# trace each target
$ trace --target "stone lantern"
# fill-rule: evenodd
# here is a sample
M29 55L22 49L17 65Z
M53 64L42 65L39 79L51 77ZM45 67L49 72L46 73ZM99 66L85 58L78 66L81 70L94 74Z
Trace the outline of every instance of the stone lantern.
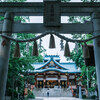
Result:
M82 87L81 89L82 83L80 79L78 83L79 89L79 97L81 100L82 96Z

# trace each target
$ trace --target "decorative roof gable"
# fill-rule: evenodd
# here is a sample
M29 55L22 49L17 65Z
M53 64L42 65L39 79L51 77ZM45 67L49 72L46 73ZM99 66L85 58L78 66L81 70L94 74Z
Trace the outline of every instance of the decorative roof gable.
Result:
M35 63L31 65L36 69L32 72L37 73L42 73L48 71L56 71L62 73L80 73L81 71L77 69L77 67L75 63L60 63L56 60L58 59L54 59L56 58L52 56L50 57L49 57L47 62L39 63Z

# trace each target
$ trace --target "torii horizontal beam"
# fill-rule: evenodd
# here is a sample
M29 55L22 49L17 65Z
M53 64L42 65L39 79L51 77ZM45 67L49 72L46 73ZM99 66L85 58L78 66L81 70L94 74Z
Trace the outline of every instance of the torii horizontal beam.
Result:
M56 31L56 32L65 34L74 33L80 34L85 33L85 34L88 33L92 33L93 31L92 22L79 23L75 23L61 24L61 26L59 27L46 27L41 23L37 24L33 23L24 23L16 22L13 24L12 33L34 33L32 32L37 33L42 33L46 31ZM0 33L2 33L2 23L0 23ZM10 32L9 29L8 32Z
M1 3L0 4L0 15L4 15L6 11L14 12L15 15L20 16L43 16L44 8L44 3L37 3L29 2L31 3L27 2L22 3L24 2L16 3L17 2L12 3L14 2L3 2ZM89 16L94 12L98 12L96 11L100 12L100 5L99 1L98 3L75 3L77 2L70 3L66 2L68 3L60 3L61 13L62 16Z

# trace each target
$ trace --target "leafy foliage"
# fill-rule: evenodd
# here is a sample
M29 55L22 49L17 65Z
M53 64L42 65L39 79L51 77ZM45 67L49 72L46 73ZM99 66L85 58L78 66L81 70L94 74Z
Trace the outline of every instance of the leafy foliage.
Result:
M34 77L29 75L30 76L26 76L29 74L26 73L25 75L24 72L28 72L29 68L30 70L34 70L35 69L31 66L31 62L32 63L36 61L40 61L41 62L42 61L42 57L41 56L39 57L29 57L15 58L10 58L9 65L8 73L7 88L6 95L9 95L13 97L11 98L16 98L19 92L21 96L22 94L23 96L24 86L24 82L26 81L31 84L34 84L35 80L34 82ZM18 91L16 91L16 88L18 88Z
M29 75L28 72L30 70L34 70L34 69L31 65L32 63L37 62L42 62L43 60L43 58L41 54L44 50L43 46L40 50L39 48L39 55L38 57L34 56L35 57L30 56L32 55L32 50L34 42L26 43L22 43L18 44L20 45L21 58L15 58L13 57L15 46L15 42L11 42L11 48L10 57L8 71L8 76L7 83L6 94L7 96L11 96L12 98L12 100L16 100L15 99L17 100L18 94L21 96L24 96L24 90L25 82L27 83L34 84L35 80L34 81L34 76ZM29 34L17 33L18 34L13 34L13 37L19 39L27 39L37 36L33 34ZM20 21L24 23L28 20L29 22L29 17L27 16L15 16L14 19L14 21ZM2 0L3 3L3 1L8 2L23 2L27 0ZM3 21L4 19L4 17L0 16L0 21Z
M99 0L82 0L80 1L87 2L100 2Z
M35 95L33 93L33 91L32 93L29 89L28 91L28 95L27 98L35 99Z
M77 53L75 49L74 49L71 54L71 58L74 62L75 60L76 65L81 68L81 72L82 71L80 76L81 76L83 81L82 82L83 85L87 87L88 86L86 86L88 81L89 85L89 91L95 91L97 89L96 78L96 67L94 66L88 66L88 67L85 65L83 57L81 44L78 44L78 51ZM69 17L69 23L84 23L85 21L89 21L92 19L88 16L73 16ZM78 33L72 35L73 40L74 39L87 39L91 37L93 35L89 34L76 34ZM94 1L98 2L98 0L82 0L80 1L87 2L96 2ZM91 41L87 42L87 44L92 44L93 42L94 41Z

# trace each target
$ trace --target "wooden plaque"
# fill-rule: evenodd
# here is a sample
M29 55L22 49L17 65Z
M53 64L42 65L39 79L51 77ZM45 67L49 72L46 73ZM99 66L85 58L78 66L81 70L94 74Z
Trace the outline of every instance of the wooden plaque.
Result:
M44 25L47 26L60 26L60 21L61 23L60 18L60 2L58 1L44 1Z

